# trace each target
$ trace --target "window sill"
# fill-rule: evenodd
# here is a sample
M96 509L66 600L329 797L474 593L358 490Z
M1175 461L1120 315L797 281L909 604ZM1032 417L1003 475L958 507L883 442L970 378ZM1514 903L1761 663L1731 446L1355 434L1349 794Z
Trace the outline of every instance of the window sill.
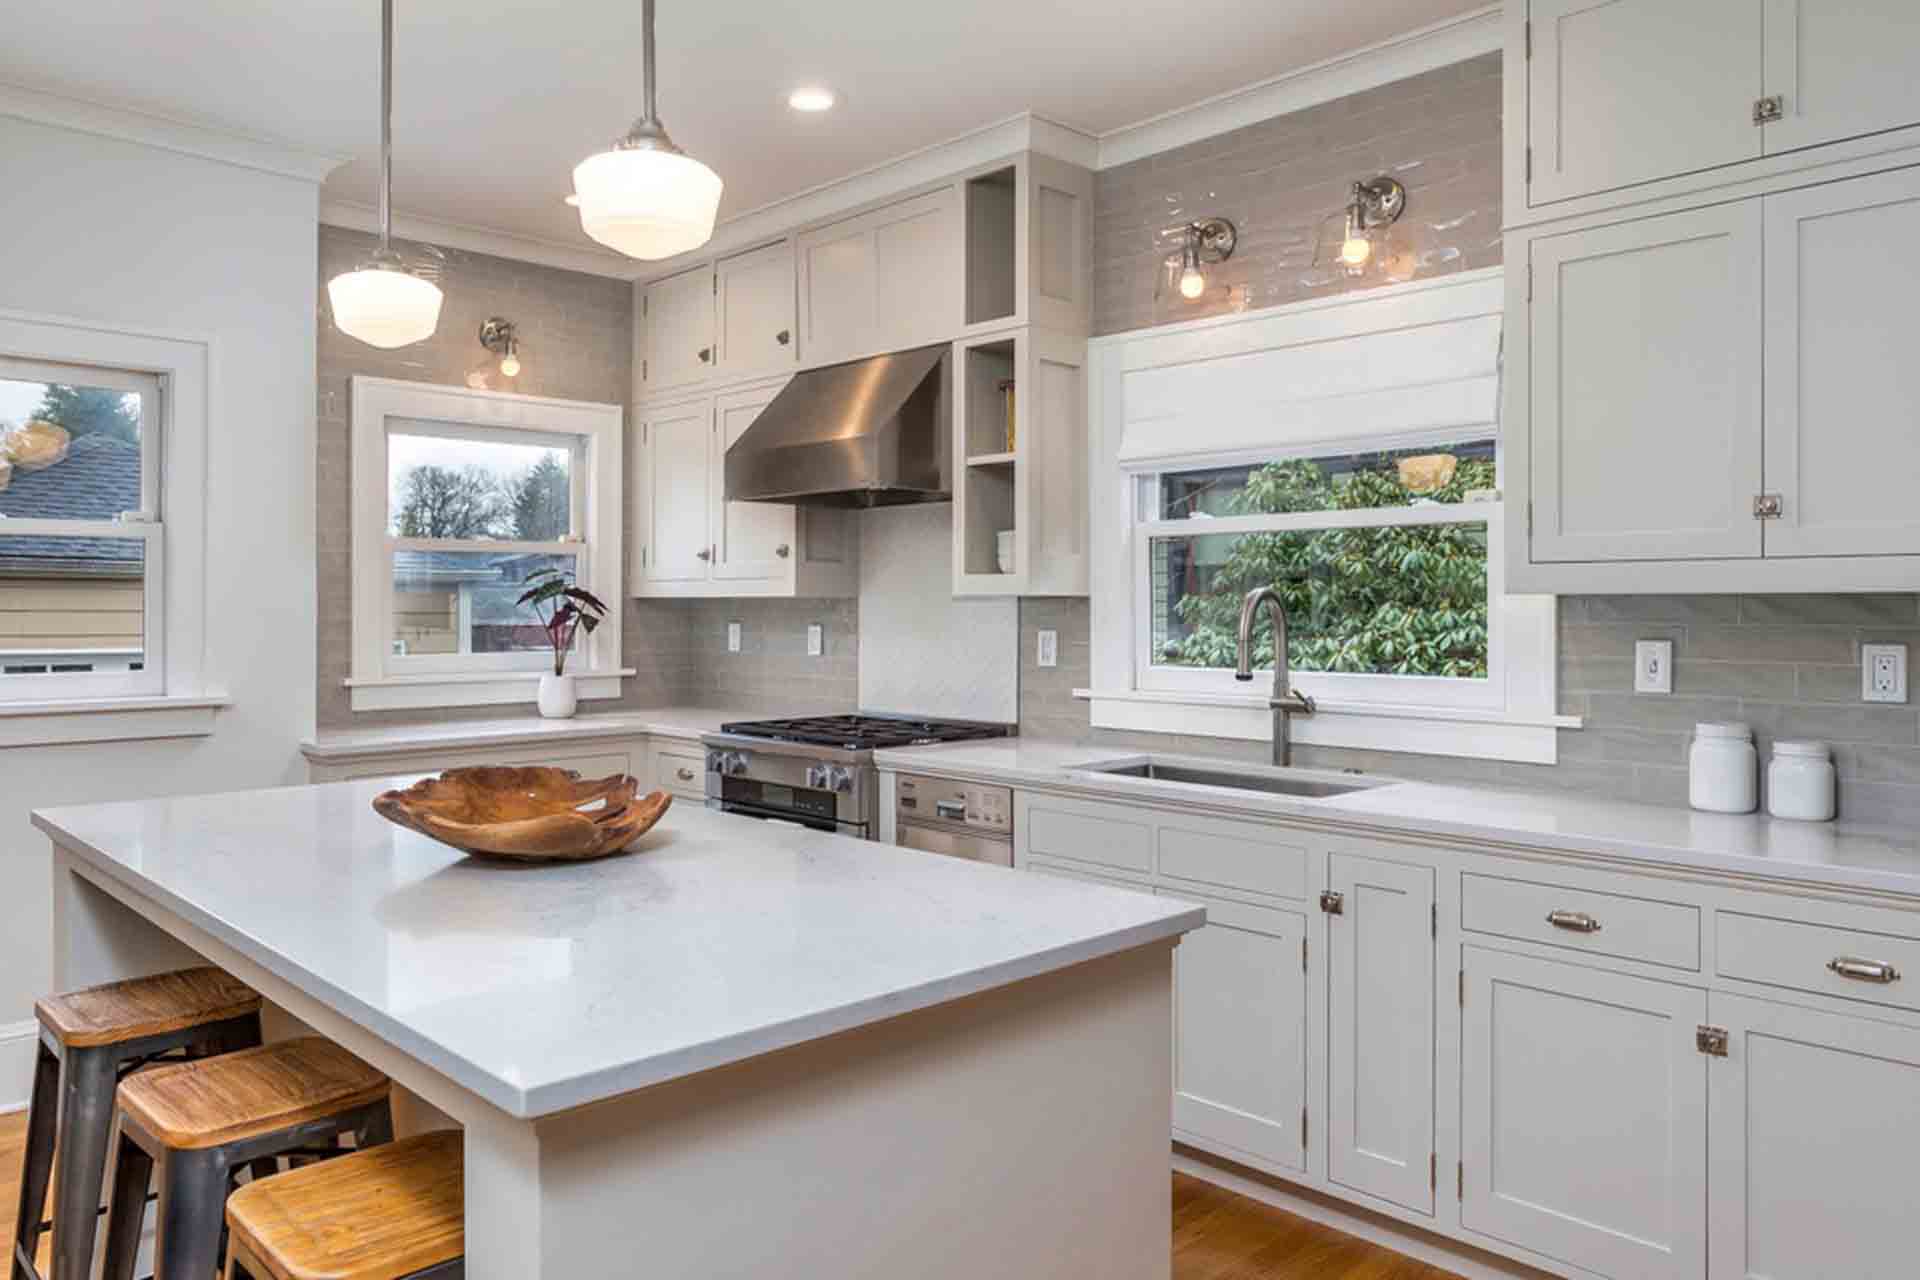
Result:
M535 703L541 671L514 672L454 673L373 679L349 679L344 682L349 689L353 711L425 709L443 707L521 704ZM576 674L577 694L582 701L620 698L622 678L636 674L635 669L621 669Z
M1294 742L1306 745L1548 764L1557 763L1558 729L1583 727L1578 716L1515 716L1489 710L1320 700L1313 716L1296 716L1291 723ZM1076 689L1075 696L1091 703L1091 723L1096 728L1268 742L1273 728L1267 697L1181 692Z
M0 748L211 736L217 712L232 704L226 696L161 696L115 697L0 703Z

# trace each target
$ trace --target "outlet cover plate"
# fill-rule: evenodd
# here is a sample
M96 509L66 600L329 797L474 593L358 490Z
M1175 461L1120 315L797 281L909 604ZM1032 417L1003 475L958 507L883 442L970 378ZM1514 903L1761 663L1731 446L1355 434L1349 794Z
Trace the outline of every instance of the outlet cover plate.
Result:
M1908 647L1904 644L1863 644L1861 649L1863 674L1862 693L1863 701L1879 703L1906 703L1908 699Z
M1636 641L1635 656L1634 689L1636 693L1671 694L1673 687L1672 678L1673 642L1669 640Z
M1036 662L1039 668L1057 668L1058 631L1054 629L1042 629L1038 631Z
M726 631L726 647L728 653L740 653L742 645L742 624L738 621L728 621Z
M822 656L824 648L824 639L823 624L813 623L807 626L806 635L807 656L816 657Z

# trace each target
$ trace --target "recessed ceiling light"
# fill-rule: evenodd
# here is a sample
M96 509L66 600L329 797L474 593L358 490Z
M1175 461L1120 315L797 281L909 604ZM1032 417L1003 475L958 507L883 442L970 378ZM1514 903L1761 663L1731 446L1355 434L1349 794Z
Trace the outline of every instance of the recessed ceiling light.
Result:
M788 101L791 108L796 111L814 113L827 111L836 104L836 96L832 90L822 86L803 86L794 90L790 95Z

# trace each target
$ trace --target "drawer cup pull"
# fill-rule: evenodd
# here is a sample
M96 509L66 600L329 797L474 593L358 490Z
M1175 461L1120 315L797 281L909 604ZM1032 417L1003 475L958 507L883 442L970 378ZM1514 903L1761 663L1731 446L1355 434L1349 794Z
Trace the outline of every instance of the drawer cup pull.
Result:
M1890 964L1844 956L1829 960L1827 968L1838 976L1853 980L1885 985L1898 981L1900 977L1899 971Z
M1581 912L1555 910L1549 912L1546 917L1547 922L1553 927L1567 931L1590 934L1599 932L1601 928L1599 921L1591 915Z

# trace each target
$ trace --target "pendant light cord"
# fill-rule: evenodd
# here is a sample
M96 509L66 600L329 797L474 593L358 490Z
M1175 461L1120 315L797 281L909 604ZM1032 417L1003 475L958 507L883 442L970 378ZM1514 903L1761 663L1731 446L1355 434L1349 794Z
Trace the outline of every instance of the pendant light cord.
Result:
M392 84L394 0L382 0L381 93L381 166L378 215L379 223L379 248L383 253L390 250L392 151ZM647 0L649 7L653 0Z

